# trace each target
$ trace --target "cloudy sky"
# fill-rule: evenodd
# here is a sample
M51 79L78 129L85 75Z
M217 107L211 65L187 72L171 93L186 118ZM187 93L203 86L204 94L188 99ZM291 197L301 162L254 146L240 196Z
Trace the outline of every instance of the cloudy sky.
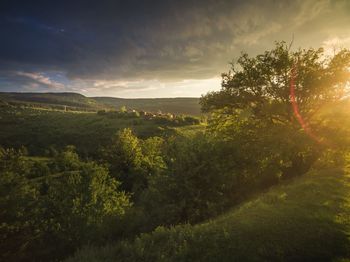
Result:
M253 55L273 47L275 41L283 40L290 42L294 37L293 48L324 47L329 53L336 48L350 48L350 0L257 0L253 1L217 0L164 0L82 1L76 0L30 1L0 0L0 91L41 92L78 92L88 96L145 97L181 97L186 96L197 97L208 91L220 89L220 75L229 69L228 63L243 51Z

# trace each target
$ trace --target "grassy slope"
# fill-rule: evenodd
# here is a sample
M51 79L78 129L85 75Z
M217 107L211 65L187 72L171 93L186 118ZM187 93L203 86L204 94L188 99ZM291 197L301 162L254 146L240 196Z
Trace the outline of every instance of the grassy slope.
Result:
M349 253L350 213L350 165L346 168L337 168L313 171L303 177L298 178L288 184L277 186L254 200L250 201L235 209L225 215L211 221L196 226L177 226L170 229L159 228L151 234L144 234L134 242L105 247L101 249L89 247L78 252L70 261L197 261L331 261L347 257Z

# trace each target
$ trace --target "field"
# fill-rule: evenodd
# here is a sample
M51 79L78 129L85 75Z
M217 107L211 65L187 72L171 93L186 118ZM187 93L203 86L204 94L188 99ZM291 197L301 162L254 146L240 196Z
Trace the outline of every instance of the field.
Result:
M95 112L74 111L67 112L60 110L52 110L25 108L6 107L0 107L0 145L7 147L13 147L18 148L25 145L31 154L38 155L43 155L49 147L61 149L68 145L73 145L77 147L79 153L86 155L93 155L98 150L100 146L105 146L110 140L113 135L119 130L129 127L141 138L146 138L152 136L162 136L174 134L176 126L188 126L188 123L179 124L159 118L147 119L141 117L122 115L112 113L100 115Z

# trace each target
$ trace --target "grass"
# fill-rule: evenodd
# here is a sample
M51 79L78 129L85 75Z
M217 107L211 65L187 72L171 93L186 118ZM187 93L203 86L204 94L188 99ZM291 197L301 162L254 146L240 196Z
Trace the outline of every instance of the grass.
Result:
M0 109L0 144L4 147L17 147L23 146L27 147L31 155L44 155L46 150L51 146L57 149L61 149L67 145L76 145L78 152L82 155L93 155L102 146L108 144L112 136L119 130L126 128L131 128L138 137L145 138L152 136L160 136L175 133L174 129L169 127L166 123L160 124L155 121L142 118L119 118L115 116L99 115L95 113L83 112L67 112L51 110L40 110L28 108L16 108L4 107Z
M206 127L206 125L204 124L200 124L198 125L193 125L178 127L173 128L177 135L188 136L194 135L198 133L199 132L204 132Z
M124 242L100 248L94 247L86 247L76 253L74 257L67 261L72 262L84 261L88 262L99 261L346 261L349 256L350 212L350 165L337 168L325 168L321 170L315 170L286 184L277 186L255 199L248 202L217 218L198 225L180 225L168 229L161 227L149 234L144 234L131 242Z

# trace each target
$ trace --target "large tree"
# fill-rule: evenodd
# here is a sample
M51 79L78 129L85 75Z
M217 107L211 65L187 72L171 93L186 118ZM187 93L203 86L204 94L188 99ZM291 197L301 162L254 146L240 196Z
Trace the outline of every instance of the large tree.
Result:
M345 96L349 90L350 78L350 51L345 49L341 50L332 56L327 56L322 48L316 49L301 49L294 51L284 42L277 42L275 48L254 57L244 53L235 61L231 63L230 72L222 74L222 87L220 91L209 93L201 98L202 111L208 112L218 109L247 109L257 117L278 121L289 122L296 120L295 116L296 110L305 119L312 117L315 112L326 103L338 101ZM293 102L295 106L291 106Z
M276 177L288 177L298 175L306 172L317 158L322 150L335 141L328 142L330 136L334 140L334 133L330 133L329 129L340 127L328 125L324 118L320 117L320 112L339 102L349 94L350 76L350 51L343 49L331 56L327 56L322 48L318 49L301 49L294 51L284 42L276 43L275 48L257 56L251 57L244 53L232 64L230 72L222 74L222 87L220 91L209 93L201 98L202 111L213 113L209 125L210 130L230 143L239 145L241 153L248 159L256 163L258 177L261 177L263 173L269 176L274 172ZM269 168L274 166L274 171Z

